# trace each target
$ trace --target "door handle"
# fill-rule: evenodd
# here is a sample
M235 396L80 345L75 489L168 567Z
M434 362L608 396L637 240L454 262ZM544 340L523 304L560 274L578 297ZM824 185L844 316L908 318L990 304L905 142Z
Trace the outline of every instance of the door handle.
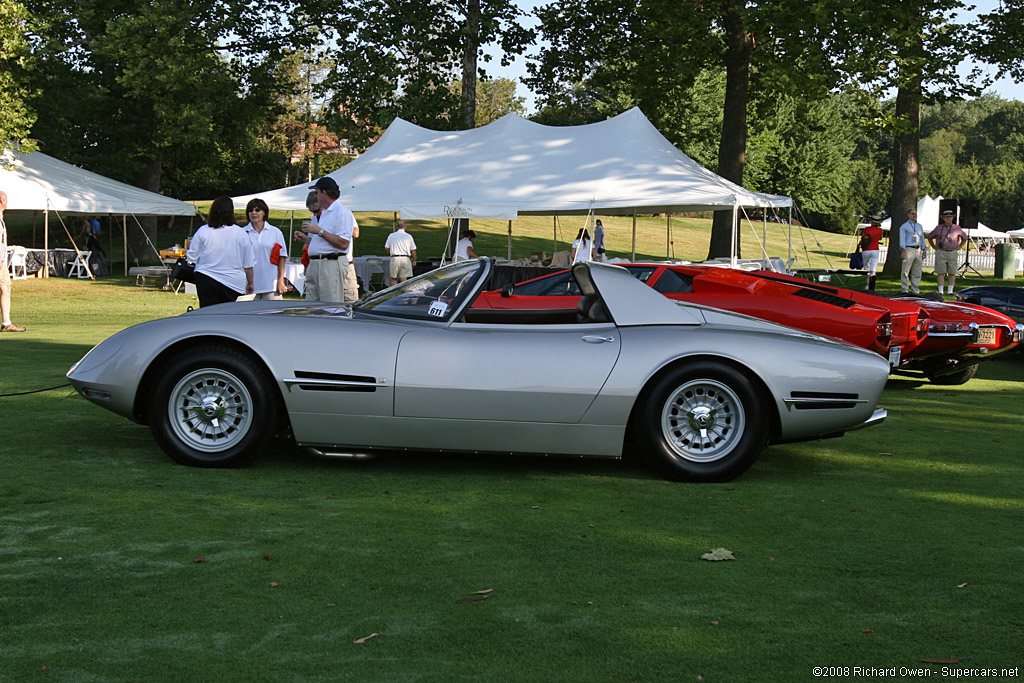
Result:
M586 343L592 344L609 343L615 341L614 337L610 336L586 335L581 338Z

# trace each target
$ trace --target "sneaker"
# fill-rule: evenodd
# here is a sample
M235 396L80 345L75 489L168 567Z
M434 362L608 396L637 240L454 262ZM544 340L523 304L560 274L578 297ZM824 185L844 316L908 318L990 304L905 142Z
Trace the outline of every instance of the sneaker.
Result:
M27 328L18 326L12 323L0 327L0 332L25 332Z

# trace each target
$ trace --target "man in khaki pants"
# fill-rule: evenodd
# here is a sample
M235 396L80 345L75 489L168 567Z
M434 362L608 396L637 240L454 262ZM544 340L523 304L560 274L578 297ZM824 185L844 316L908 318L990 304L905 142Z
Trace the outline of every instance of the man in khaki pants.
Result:
M7 231L3 216L8 204L8 197L4 191L0 191L0 314L2 314L2 326L0 326L0 332L24 332L26 328L15 325L11 320L11 293L12 285L7 258Z

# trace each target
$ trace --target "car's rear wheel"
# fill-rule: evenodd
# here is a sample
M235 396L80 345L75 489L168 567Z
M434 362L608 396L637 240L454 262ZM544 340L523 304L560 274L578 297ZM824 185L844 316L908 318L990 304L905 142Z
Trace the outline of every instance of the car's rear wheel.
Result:
M723 363L708 361L677 367L655 381L641 409L639 434L645 454L653 466L670 479L684 481L726 481L734 478L749 468L765 447L768 433L768 418L757 391L750 379L740 371Z
M154 388L149 406L149 420L153 434L161 448L175 461L184 465L208 467L237 467L252 462L273 436L278 423L278 404L271 378L260 363L235 349L219 345L208 345L185 350L173 358L164 368Z
M963 367L951 373L929 375L928 379L934 384L946 386L952 386L964 384L975 376L979 370L979 365L975 363Z

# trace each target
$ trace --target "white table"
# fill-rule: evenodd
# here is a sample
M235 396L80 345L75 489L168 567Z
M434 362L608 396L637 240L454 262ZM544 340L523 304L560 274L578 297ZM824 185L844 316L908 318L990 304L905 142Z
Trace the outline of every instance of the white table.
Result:
M366 292L370 291L370 285L373 274L382 273L385 287L390 283L390 257L384 256L358 256L353 259L353 264L358 278L362 284L363 291Z
M305 268L302 264L300 258L289 258L285 266L285 270L284 274L287 281L291 283L295 289L300 295L304 295Z

